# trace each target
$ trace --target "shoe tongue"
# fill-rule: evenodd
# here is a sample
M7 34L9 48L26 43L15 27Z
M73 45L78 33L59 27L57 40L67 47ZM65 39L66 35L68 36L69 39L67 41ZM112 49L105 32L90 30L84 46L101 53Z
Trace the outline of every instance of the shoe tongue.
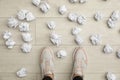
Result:
M80 74L82 74L83 68L84 70L87 66L84 61L85 60L81 60L81 64L79 64L79 60L76 64L75 62L76 65L73 66L76 66L75 69L76 67L75 72L75 73ZM79 67L78 68L78 66L79 66Z
M75 74L82 75L84 74L80 71L76 71Z
M53 64L51 61L52 60L48 61L46 62L48 62L46 66L45 65L46 69L45 72L46 70L45 74L53 74L53 67L54 69Z
M52 74L52 72L50 71L48 71L44 74Z
M81 68L84 69L87 67L87 66L83 57L82 57L78 59L79 61L78 60L76 64L80 65L81 65ZM80 63L81 63L82 64L80 64Z

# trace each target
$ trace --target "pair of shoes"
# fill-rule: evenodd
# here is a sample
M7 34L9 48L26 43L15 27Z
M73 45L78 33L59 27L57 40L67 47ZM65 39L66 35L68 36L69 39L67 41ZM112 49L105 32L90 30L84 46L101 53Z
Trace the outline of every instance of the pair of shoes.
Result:
M55 76L54 69L54 57L53 50L49 47L45 48L44 48L40 56L40 62L42 74L42 78L45 77L43 76L52 75L52 79L56 78L55 77L54 74ZM83 76L83 69L86 68L88 60L87 57L87 55L84 49L79 47L77 49L76 47L73 53L73 59L74 63L72 75L71 77L72 79L76 76Z

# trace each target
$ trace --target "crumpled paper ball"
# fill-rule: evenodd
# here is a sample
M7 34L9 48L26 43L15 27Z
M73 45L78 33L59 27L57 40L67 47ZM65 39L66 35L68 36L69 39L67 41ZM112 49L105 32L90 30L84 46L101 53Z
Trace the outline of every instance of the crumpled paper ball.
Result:
M115 21L113 21L110 17L107 22L108 27L111 28L115 28Z
M7 48L11 49L12 48L13 48L16 43L14 40L10 39L8 39L5 44L6 44Z
M18 77L22 78L27 76L27 70L24 68L22 68L16 73Z
M54 21L51 21L47 23L47 27L52 30L55 29L56 25Z
M116 76L111 72L107 72L106 75L107 80L116 80Z
M115 28L116 21L118 21L120 17L120 13L117 9L116 11L113 11L112 15L110 17L107 22L108 27L111 28Z
M8 27L12 28L16 28L18 25L18 20L13 17L10 17L8 20Z
M20 10L17 14L18 19L21 20L25 20L26 16L26 15L28 12L28 10L21 9L23 10Z
M76 27L72 29L72 33L73 35L77 35L83 30L81 28L77 27Z
M103 14L99 12L98 12L94 15L94 19L97 21L99 21L103 18Z
M32 48L32 45L28 43L24 43L21 48L24 53L30 53Z
M26 19L27 21L31 21L35 20L35 16L30 12L29 11L26 15Z
M111 21L118 21L120 17L120 13L117 9L115 12L114 10L110 18L113 20Z
M119 59L120 59L120 50L118 50L116 54Z
M78 15L75 13L69 13L68 15L68 19L73 22L77 22Z
M107 0L102 0L105 1L109 1Z
M93 45L97 45L100 44L101 40L101 35L97 34L92 35L90 36L90 40Z
M7 31L6 30L3 34L3 39L7 40L11 38L12 34L11 32Z
M19 30L22 32L28 32L30 30L29 25L28 23L24 22L22 22L19 26Z
M83 4L84 2L85 4L87 0L79 0L79 2Z
M30 33L22 33L22 37L25 42L29 42L32 41L32 37Z
M32 2L35 6L39 6L41 1L42 0L32 0Z
M40 5L40 9L43 13L47 13L50 9L50 5L46 2L42 2Z
M67 9L65 5L63 5L59 7L59 10L58 10L61 15L65 14L67 11Z
M79 45L80 45L85 41L82 39L83 38L77 35L76 37L75 35L75 42Z
M79 1L77 0L69 0L69 2L73 3L77 3Z
M79 16L77 20L78 24L82 25L85 24L86 20L86 17L82 16Z
M17 14L18 19L21 20L32 21L36 18L35 17L30 11L26 10L22 10L24 9L20 10Z
M67 56L67 52L64 50L59 50L57 53L57 57L60 58L65 58Z
M61 35L59 35L54 32L53 31L50 35L50 39L53 44L57 46L59 46L62 42Z
M109 54L113 52L113 48L108 44L106 46L105 44L103 51L105 52L103 53Z

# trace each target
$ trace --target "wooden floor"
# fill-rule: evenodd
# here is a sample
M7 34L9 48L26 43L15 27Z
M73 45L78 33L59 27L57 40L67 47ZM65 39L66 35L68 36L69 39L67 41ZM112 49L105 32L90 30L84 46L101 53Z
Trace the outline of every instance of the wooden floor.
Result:
M106 21L109 17L113 10L120 10L120 0L109 0L105 2L106 1L98 0L90 0L85 4L70 4L68 0L48 0L51 6L51 10L46 14L42 14L38 8L32 5L31 0L0 0L0 33L1 35L3 31L7 30L11 31L13 35L13 39L17 42L17 45L11 50L7 49L2 38L2 36L0 36L0 80L41 80L41 75L39 65L39 56L41 51L43 47L49 46L54 50L55 54L57 50L64 49L67 51L68 55L65 59L59 60L61 59L56 58L55 63L55 68L56 80L70 80L72 69L73 62L72 61L72 55L73 51L77 46L74 41L74 37L71 34L71 29L74 27L78 26L82 28L82 32L79 34L84 38L84 42L82 46L84 47L88 55L89 61L88 66L85 72L84 80L105 80L104 75L105 77L105 73L109 71L115 73L118 79L119 80L120 78L120 60L116 58L116 52L120 47L120 31L119 33L120 27L120 22L117 23L115 29L109 29L106 24ZM33 47L32 52L29 54L25 54L21 52L20 48L23 43L24 43L21 38L21 31L20 33L18 29L11 29L7 27L7 19L11 16L16 16L17 11L21 10L19 9L27 9L31 11L36 17L36 21L30 22L30 28L31 28L30 32L32 33L33 39L32 43ZM57 26L55 30L55 32L62 35L63 41L62 45L60 47L56 47L50 43L49 38L49 34L51 31L47 28L45 23L52 20L55 21ZM81 26L76 23L75 23L68 21L66 17L69 12L74 12L79 14L84 15L87 17L87 21L85 25ZM102 44L98 46L92 46L89 40L89 36L93 34L101 34L102 36ZM28 76L24 78L18 78L16 75L16 71L23 67L25 67L28 71ZM103 53L103 47L105 44L109 44L113 47L114 51L113 53L108 55ZM97 11L103 12L104 16L103 20L98 22L94 21L93 16ZM68 9L68 11L65 15L61 16L58 12L58 7L61 5L66 5Z

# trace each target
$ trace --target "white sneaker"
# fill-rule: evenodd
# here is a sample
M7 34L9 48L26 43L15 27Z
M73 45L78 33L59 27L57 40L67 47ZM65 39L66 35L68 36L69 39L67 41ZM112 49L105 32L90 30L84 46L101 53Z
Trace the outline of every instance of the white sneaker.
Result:
M48 46L47 48L44 48L40 56L40 62L42 74L42 78L46 75L53 75L54 77L54 55L52 49L51 50Z
M73 54L74 65L73 68L72 77L71 77L73 80L74 74L78 75L83 76L83 69L87 67L87 64L88 60L87 55L84 49L79 47L77 48L76 48Z

